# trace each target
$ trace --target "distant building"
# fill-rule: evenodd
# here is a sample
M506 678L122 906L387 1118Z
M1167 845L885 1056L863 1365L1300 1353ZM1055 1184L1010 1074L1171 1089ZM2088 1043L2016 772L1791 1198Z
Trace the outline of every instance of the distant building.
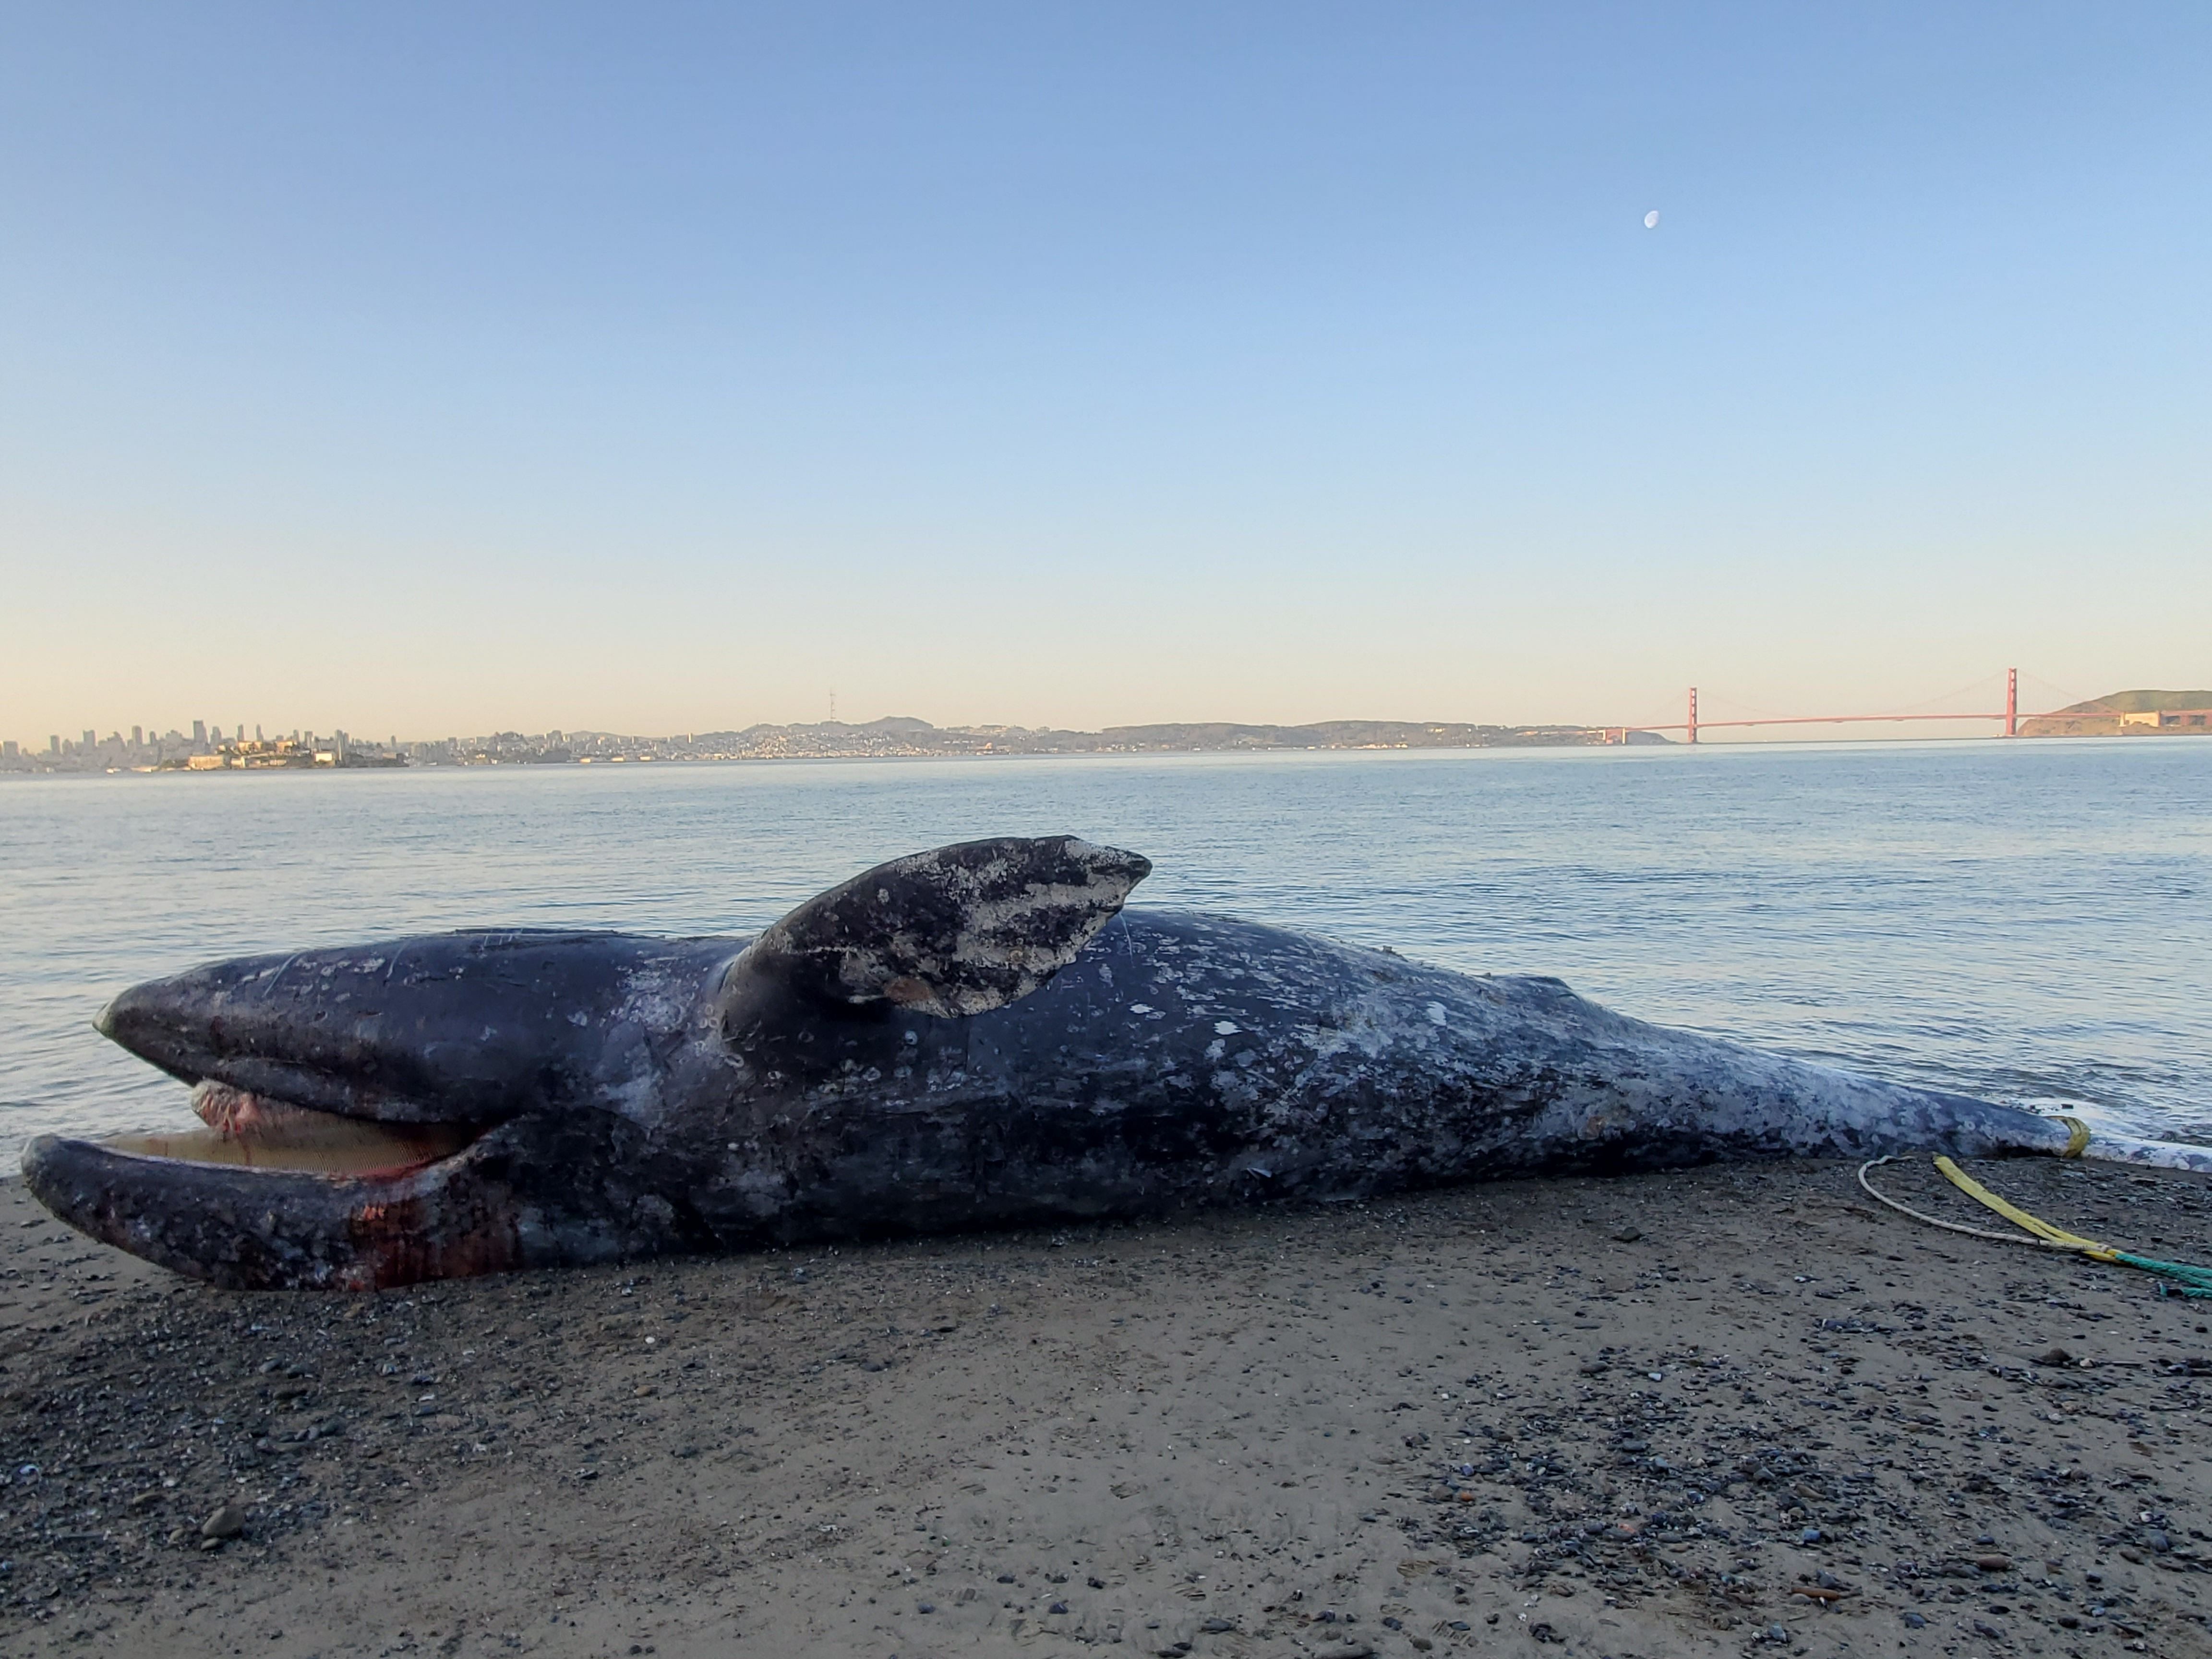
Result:
M196 720L192 723L191 732L191 742L197 745L204 745L206 741L206 726L204 720Z

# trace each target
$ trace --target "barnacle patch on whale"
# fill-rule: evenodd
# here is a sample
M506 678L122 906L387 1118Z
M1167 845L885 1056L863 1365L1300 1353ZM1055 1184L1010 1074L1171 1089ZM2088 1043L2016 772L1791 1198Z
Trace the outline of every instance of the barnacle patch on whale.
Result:
M1071 836L1000 839L960 843L890 860L813 897L766 929L732 965L728 983L732 1012L740 1018L764 988L854 1006L879 1002L946 1019L989 1012L1033 994L1072 962L1152 869L1149 860Z

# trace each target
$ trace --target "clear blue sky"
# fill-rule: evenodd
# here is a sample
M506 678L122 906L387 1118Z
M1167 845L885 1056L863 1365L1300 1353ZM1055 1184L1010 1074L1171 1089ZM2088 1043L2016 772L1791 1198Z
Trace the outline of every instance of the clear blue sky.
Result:
M2014 664L2074 692L2212 681L2212 16L2203 5L849 6L14 4L0 16L0 733L205 719L427 735L508 726L686 730L840 713L1076 725L1169 718L1662 719L1688 683L1757 708L1903 706Z

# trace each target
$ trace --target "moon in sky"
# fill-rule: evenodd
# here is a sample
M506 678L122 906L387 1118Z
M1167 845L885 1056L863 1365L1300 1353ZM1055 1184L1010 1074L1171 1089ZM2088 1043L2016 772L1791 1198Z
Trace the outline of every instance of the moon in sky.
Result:
M1644 216L1643 222L1646 229L1655 229L1660 222L1660 212L1656 209L1647 212Z

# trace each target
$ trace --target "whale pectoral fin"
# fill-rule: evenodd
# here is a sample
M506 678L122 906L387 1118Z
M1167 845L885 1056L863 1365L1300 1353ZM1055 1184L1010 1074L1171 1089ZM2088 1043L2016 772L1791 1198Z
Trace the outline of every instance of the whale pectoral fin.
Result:
M884 1002L942 1018L973 1015L1002 1007L1043 987L1121 908L1132 888L1151 871L1150 861L1136 854L1060 836L996 839L952 845L890 861L815 896L768 928L737 959L726 982L725 1000L743 1002L769 986L850 1006Z

